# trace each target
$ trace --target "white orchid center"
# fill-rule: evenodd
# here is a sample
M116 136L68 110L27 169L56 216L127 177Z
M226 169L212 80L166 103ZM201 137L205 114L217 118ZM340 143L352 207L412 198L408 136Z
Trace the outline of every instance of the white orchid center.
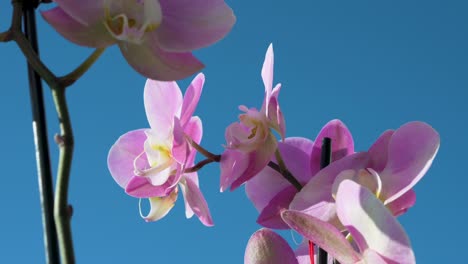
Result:
M144 152L139 155L134 161L134 169L137 176L148 177L153 185L158 186L164 184L173 173L172 165L174 164L174 160L172 156L172 151L173 139L172 135L162 135L154 130L149 130L145 131L147 138L144 144ZM149 166L149 168L141 168L141 157L146 153L146 159L145 166Z
M157 29L161 23L162 19L162 11L158 0L105 0L104 2L105 18L105 26L111 35L118 40L125 41L137 44L141 44L144 38L145 33L153 31Z

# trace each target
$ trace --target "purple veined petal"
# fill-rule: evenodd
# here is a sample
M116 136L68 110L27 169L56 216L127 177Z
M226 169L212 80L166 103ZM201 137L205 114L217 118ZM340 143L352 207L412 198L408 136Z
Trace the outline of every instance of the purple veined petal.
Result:
M194 116L189 119L187 124L185 125L184 130L185 134L191 138L192 140L198 144L200 143L202 138L203 132L203 128L201 119L197 116Z
M194 212L190 206L187 199L186 199L185 195L183 195L185 208L185 214L187 219L191 218L194 214ZM184 176L190 178L196 186L200 186L199 185L198 173L196 172L194 173L185 173Z
M291 203L290 209L301 211L305 211L310 214L324 221L329 221L336 219L336 215L334 203L335 202L332 196L332 190L333 184L338 174L345 170L351 169L356 170L367 168L370 158L369 154L366 152L362 152L353 154L332 163L328 166L317 173L302 189L295 197Z
M285 224L281 217L281 211L289 208L289 205L297 192L297 189L293 186L289 186L284 189L278 193L275 197L274 196L261 212L257 220L257 223L265 227L276 229L289 229L289 226Z
M272 96L275 94L273 93L269 100L269 102L267 112L267 116L271 127L277 131L280 135L282 140L286 139L285 138L286 128L284 116L279 106L279 104L277 96ZM277 84L274 91L279 91L281 84Z
M284 142L288 145L293 146L301 150L305 153L310 156L314 144L313 143L310 139L301 137L287 137Z
M172 81L171 82L159 81L148 79L145 84L144 93L144 104L147 118L150 126L161 134L168 135L172 129L174 117L179 117L183 100L181 91L176 82Z
M268 138L260 149L253 151L249 153L249 160L248 165L244 172L236 179L232 182L231 187L231 191L232 191L241 186L241 185L255 176L263 169L265 168L273 156L275 151L277 147L277 142L275 137L269 132Z
M249 153L244 153L239 151L233 150L228 149L222 154L220 162L221 175L220 178L220 191L223 192L237 179L239 178L248 166L250 157Z
M339 185L345 180L351 180L369 189L373 194L377 195L381 193L382 188L382 184L378 173L373 170L369 168L367 169L362 169L357 171L352 169L343 171L337 176L333 184L332 189L332 194L335 198Z
M168 181L162 185L156 186L152 185L150 179L145 177L134 176L128 183L125 189L125 192L132 197L141 198L159 197L166 196L171 192L173 188L170 188L171 183Z
M162 49L168 51L185 52L205 47L218 41L224 37L231 29L234 24L236 19L230 7L222 0L194 0L190 1L180 0L160 0L163 17L161 25L155 32Z
M203 73L199 73L193 80L187 89L184 96L182 107L180 121L181 119L181 124L185 124L189 121L192 116L199 101L205 81L205 77Z
M368 249L363 252L363 257L365 261L365 263L380 264L397 263L399 262L394 262L390 260L386 259L382 256L376 252L371 249Z
M71 17L79 22L84 25L89 25L96 24L105 19L104 2L105 0L54 0L60 8L61 8Z
M260 212L264 209L277 194L286 188L292 185L280 175L278 172L273 169L269 167L266 167L258 173L255 177L250 180L246 182L245 188L246 194L257 210Z
M261 73L265 88L265 103L264 101L266 114L268 115L269 103L272 91L273 85L274 55L273 48L273 44L270 44L267 50Z
M368 151L371 156L371 162L369 166L371 168L378 172L381 172L385 167L387 162L388 156L388 145L393 134L394 134L394 130L388 130L383 133L369 149Z
M403 194L393 201L385 205L391 211L394 216L399 216L403 214L416 203L416 196L415 192L411 189L410 190Z
M178 192L177 188L175 188L168 196L160 197L153 197L149 198L150 206L151 207L150 212L146 216L142 214L141 204L141 199L140 202L139 208L141 217L147 222L157 221L158 220L162 218L172 209L175 204L176 200L177 200Z
M248 181L247 181L245 189L247 195L259 212L282 190L292 185L278 172L267 166L263 169L254 177ZM312 142L305 138L286 138L284 142L278 142L278 148L285 164L288 169L300 183L307 183L311 177L308 165L310 157L307 153L312 148ZM273 155L272 161L277 163L276 159Z
M292 185L280 175L278 172L267 166L254 177L246 183L245 189L248 197L252 202L258 211L261 212L266 205L282 190ZM305 138L296 137L294 138L286 138L284 142L278 142L278 148L289 171L297 178L299 182L304 183L308 182L311 176L308 165L309 163L309 154L312 147L312 142ZM276 163L276 160L273 156L272 161Z
M260 229L253 234L250 238L247 245L244 257L244 264L298 264L297 260L293 251L285 240L280 236L271 230L269 229Z
M320 162L322 142L325 137L331 138L332 152L332 162L354 153L354 142L351 133L343 122L337 119L336 119L329 122L322 128L314 142L314 146L312 150L311 157L310 165L312 173L320 171Z
M440 139L439 135L432 127L425 123L421 122L410 122L399 128L393 135L389 143L388 150L388 160L385 169L380 173L383 185L382 197L388 203L393 201L413 187L424 175L429 168L439 148L440 143Z
M144 43L139 45L126 42L119 42L119 47L123 55L129 64L138 72L144 76L154 80L169 81L179 80L187 77L201 70L204 66L201 62L194 57L191 52L177 53L163 51L155 40L151 39L147 39Z
M287 210L282 213L283 220L293 229L307 239L312 241L319 246L328 252L329 254L342 263L357 263L362 257L353 249L349 243L341 233L341 232L332 225L307 214L297 211L291 210Z
M185 214L190 215L190 212L194 212L205 226L214 226L213 221L206 201L198 186L198 181L191 180L194 176L198 179L197 173L193 173L190 175L185 175L180 182L181 189L185 199L190 208L189 212Z
M339 218L342 223L349 231L361 252L365 252L367 249L371 249L382 256L397 263L406 264L415 263L414 255L408 237L400 224L387 208L366 188L350 180L345 180L339 186L336 198L337 213Z
M180 123L180 120L176 117L174 117L173 136L174 136L173 140L173 144L171 152L172 157L176 162L185 166L186 163L190 155L190 146L189 146L185 137L184 129L182 127Z
M146 128L137 130L131 131L121 136L110 149L107 161L110 172L115 181L123 188L125 189L128 183L135 175L134 160L144 152L144 143L147 137L145 133ZM142 167L148 166L147 161L145 164L145 159L140 159L137 161L142 162Z
M81 46L100 48L103 48L113 44L116 42L108 32L103 23L97 23L89 25L81 23L70 16L60 7L57 7L50 10L42 11L41 14L46 21L61 35L68 40Z

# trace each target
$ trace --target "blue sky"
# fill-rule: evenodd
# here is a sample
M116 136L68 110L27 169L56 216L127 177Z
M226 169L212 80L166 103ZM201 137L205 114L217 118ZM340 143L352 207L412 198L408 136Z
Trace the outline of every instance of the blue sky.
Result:
M432 167L416 187L417 203L400 220L410 237L418 263L443 263L460 262L460 251L465 250L464 237L468 234L464 226L467 212L465 189L468 184L466 166L468 97L468 3L464 1L295 1L294 5L282 1L228 1L237 16L237 22L229 36L212 47L194 52L206 65L206 83L197 111L204 124L203 146L215 153L223 152L224 128L237 119L239 104L260 108L263 97L263 87L260 72L267 46L272 42L275 50L275 81L283 84L280 101L287 122L287 136L301 136L313 139L323 125L331 119L340 118L353 133L356 150L366 150L381 133L390 128L397 128L408 121L421 120L433 126L441 134L441 147ZM207 228L195 218L185 219L183 204L180 199L167 217L157 223L145 223L138 214L138 201L126 195L109 174L106 163L108 150L118 137L129 130L148 127L143 106L143 88L145 80L128 66L115 47L110 47L86 76L67 90L76 143L70 191L70 202L74 208L72 223L77 263L242 263L245 246L251 234L260 227L255 222L258 214L246 197L243 188L233 192L219 193L219 168L215 163L200 171L200 182L215 222L215 227ZM25 61L15 45L1 43L0 49L2 80L0 101L2 189L0 193L0 249L3 263L39 263L44 259L41 221ZM84 59L92 50L68 43L38 18L41 54L46 64L59 75L69 72ZM50 93L45 89L50 140L59 129ZM8 29L11 7L7 1L0 5L0 30ZM57 147L51 143L53 169L57 163ZM179 82L182 89L186 88L190 78ZM286 238L292 243L290 232L283 232Z

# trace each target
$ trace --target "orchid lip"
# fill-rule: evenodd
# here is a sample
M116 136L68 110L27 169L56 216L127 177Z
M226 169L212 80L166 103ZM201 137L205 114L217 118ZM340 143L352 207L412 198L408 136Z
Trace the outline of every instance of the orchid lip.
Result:
M112 0L105 0L104 5L105 19L104 24L109 33L117 40L124 41L136 44L141 44L144 40L144 35L149 32L155 31L160 26L162 18L162 12L158 1L154 0L135 1L131 6L126 8L136 9L131 11L125 12L125 7L116 7ZM138 18L142 17L143 22ZM119 10L110 10L116 8ZM123 6L127 6L124 2ZM134 11L136 10L141 12Z
M142 169L138 168L137 163L138 159L141 158L142 155L145 154L145 151L143 151L135 158L133 162L134 170L134 174L137 176L142 177L146 177L150 174L154 173L158 173L166 169L172 165L172 160L169 160L163 163L158 166L151 167L147 169Z

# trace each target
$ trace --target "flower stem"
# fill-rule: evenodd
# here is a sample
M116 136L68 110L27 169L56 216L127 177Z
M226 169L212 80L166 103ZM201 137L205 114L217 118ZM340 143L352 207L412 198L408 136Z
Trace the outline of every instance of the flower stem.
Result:
M0 34L0 41L15 41L23 54L26 58L29 65L50 87L60 124L60 136L59 151L60 149L57 177L56 189L53 214L56 228L61 260L61 264L69 264L75 262L70 222L71 214L71 208L68 204L68 189L74 144L73 135L65 94L65 88L72 84L87 71L102 53L104 49L98 49L75 70L69 74L59 78L51 72L48 68L40 59L37 52L22 31L21 27L21 23L23 4L32 4L23 0L12 0L13 9L12 22L9 30ZM53 235L50 231L45 230L48 236ZM58 263L58 261L54 262L48 261L48 263ZM34 20L29 22L35 24ZM52 215L49 211L48 216ZM34 12L34 4L33 8L32 12Z
M331 138L325 137L322 142L321 155L321 163L320 165L321 169L322 169L328 166L331 162L332 155ZM319 248L318 257L318 264L326 264L328 261L328 255L326 251L321 248Z
M70 210L68 203L68 191L74 144L73 134L65 94L65 90L63 86L51 86L53 98L60 123L61 141L59 145L60 152L59 156L59 160L55 198L54 217L55 218L62 263L70 264L75 262L71 229L70 222L71 217Z
M268 166L277 171L299 191L301 190L303 186L302 185L287 168L284 162L278 149L276 149L275 154L275 156L278 162L278 164L275 163L271 161L268 164Z
M33 119L33 132L36 155L38 183L39 183L39 191L41 204L46 260L48 264L53 264L60 263L59 256L57 237L53 214L54 206L54 197L52 172L51 168L47 135L47 127L44 107L43 90L41 78L28 63L28 70L30 93L31 104ZM23 15L25 35L35 52L38 53L38 44L35 19L35 11L33 7L25 6L23 9Z
M185 169L184 172L187 173L195 172L199 170L205 166L206 165L213 162L217 162L218 161L214 160L208 158L199 162L192 167L188 168Z
M59 80L62 86L67 87L71 85L79 79L97 60L105 50L105 48L98 48L94 50L94 51L87 59L74 70L68 74L64 76L59 78Z
M213 153L210 152L194 141L188 136L186 134L185 137L188 143L200 153L206 157L206 158L211 160L214 162L220 162L221 158L221 155L217 155Z

